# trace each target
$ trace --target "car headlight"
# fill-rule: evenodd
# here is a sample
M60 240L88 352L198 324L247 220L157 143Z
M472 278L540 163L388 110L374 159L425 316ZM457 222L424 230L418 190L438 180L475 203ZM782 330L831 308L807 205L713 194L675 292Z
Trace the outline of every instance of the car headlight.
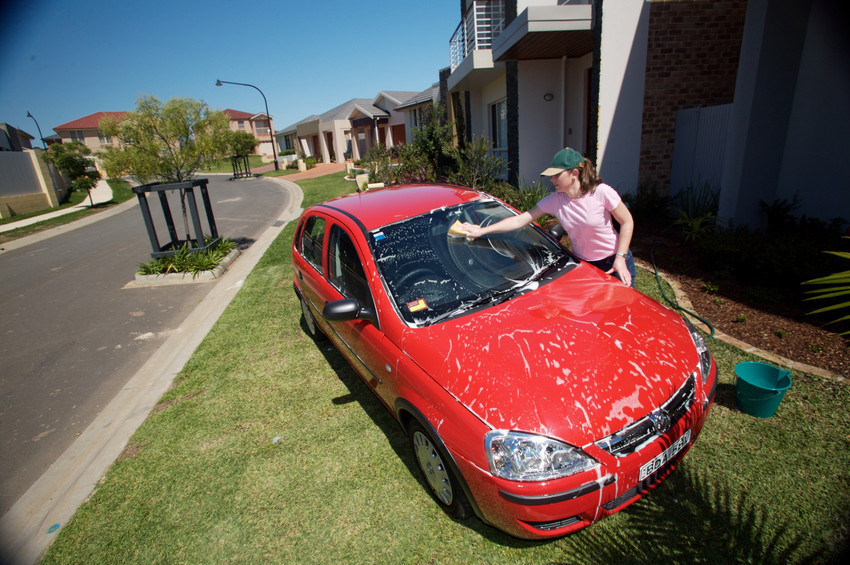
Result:
M685 318L683 318L688 328L691 337L697 350L699 357L699 368L701 372L702 380L702 384L705 385L709 375L712 361L710 352L702 335L690 321Z
M501 478L516 481L541 481L568 476L594 468L599 464L578 448L546 437L511 431L498 430L489 432L485 435L485 443L488 460L492 474Z

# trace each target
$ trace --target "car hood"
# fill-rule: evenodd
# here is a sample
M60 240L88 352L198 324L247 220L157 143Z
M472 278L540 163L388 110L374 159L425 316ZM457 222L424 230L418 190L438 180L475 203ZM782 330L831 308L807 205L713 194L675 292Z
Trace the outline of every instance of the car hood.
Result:
M518 430L550 436L581 446L606 436L643 417L667 400L685 381L699 363L691 336L678 314L584 264L568 274L502 304L428 327L407 329L404 333L402 347L434 380L492 428Z

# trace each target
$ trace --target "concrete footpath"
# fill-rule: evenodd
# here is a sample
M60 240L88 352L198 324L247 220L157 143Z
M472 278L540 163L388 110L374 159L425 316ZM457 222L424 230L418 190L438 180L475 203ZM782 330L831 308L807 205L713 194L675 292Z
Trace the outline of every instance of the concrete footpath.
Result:
M17 565L37 563L57 534L91 493L111 465L122 452L133 433L144 421L233 298L268 247L292 219L297 219L301 212L302 192L299 186L283 177L269 178L283 185L292 195L290 204L263 234L241 255L173 334L139 370L66 451L33 485L0 520L0 562ZM73 229L69 223L62 231L55 229L8 243L3 247L20 247ZM107 202L113 198L110 190L108 196L100 191L94 202ZM85 219L95 222L100 214Z
M111 201L113 197L112 190L108 183L104 180L99 180L96 186L91 190L90 195L85 198L83 202L75 206L36 216L26 219L2 225L0 225L0 233L41 222L50 219L93 207Z

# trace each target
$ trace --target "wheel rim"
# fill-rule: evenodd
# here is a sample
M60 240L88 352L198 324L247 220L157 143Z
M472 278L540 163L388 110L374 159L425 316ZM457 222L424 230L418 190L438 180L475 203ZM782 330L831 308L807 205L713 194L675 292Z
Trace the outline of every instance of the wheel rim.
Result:
M417 461L430 487L440 501L449 507L453 501L453 494L450 477L441 456L429 438L422 432L416 431L413 436L414 449Z
M301 302L302 310L307 327L311 335L316 335L317 331L316 323L313 317L305 300L302 297Z

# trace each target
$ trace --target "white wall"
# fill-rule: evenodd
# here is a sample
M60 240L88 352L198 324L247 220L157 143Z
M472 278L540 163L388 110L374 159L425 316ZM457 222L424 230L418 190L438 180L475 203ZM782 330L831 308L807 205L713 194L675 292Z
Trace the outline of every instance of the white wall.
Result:
M558 59L521 61L518 64L519 161L518 176L521 187L540 180L539 174L550 164L553 155L563 148L565 113L564 102L565 98L563 74L564 62ZM551 94L554 98L548 102L543 99L545 94Z
M649 17L649 4L643 1L629 0L606 0L602 26L600 66L599 113L599 129L597 167L604 180L622 194L635 191L637 187L640 156L640 146Z

